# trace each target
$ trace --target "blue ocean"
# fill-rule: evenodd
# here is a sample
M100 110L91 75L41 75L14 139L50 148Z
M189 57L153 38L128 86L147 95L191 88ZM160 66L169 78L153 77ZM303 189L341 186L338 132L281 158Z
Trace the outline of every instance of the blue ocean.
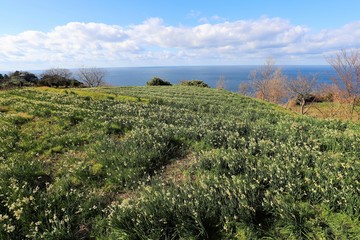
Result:
M215 87L221 76L225 81L226 89L230 91L237 91L240 83L249 81L249 76L250 72L258 68L258 66L246 66L242 65L240 66L175 66L153 67L129 67L107 68L102 68L106 73L105 79L109 86L142 86L146 85L146 82L156 76L161 78L174 84L178 84L183 80L201 80L208 84L211 87ZM300 73L304 75L318 74L318 83L331 83L330 77L334 75L334 70L329 66L322 65L318 66L313 65L309 66L300 65L298 66L281 66L283 73L290 78L295 78ZM36 74L41 74L42 71L31 71ZM75 74L77 70L73 70Z
M259 67L257 66L245 66L189 66L167 67L140 67L118 68L106 68L106 80L109 85L116 86L143 86L154 76L159 77L172 83L173 84L177 84L184 80L202 80L210 86L215 87L221 76L225 79L226 89L230 91L237 91L240 83L249 81L249 74ZM300 73L303 75L307 75L318 74L318 83L331 83L330 77L334 75L333 69L329 66L281 66L283 73L290 78L295 78Z

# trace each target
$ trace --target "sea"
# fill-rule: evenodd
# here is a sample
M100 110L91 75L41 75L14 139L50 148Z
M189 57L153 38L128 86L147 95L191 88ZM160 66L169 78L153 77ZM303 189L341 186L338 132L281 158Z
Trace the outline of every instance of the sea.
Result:
M259 66L232 65L230 66L173 66L151 67L128 67L102 68L105 73L105 80L109 86L143 86L154 77L158 77L173 84L178 84L184 80L201 80L208 84L211 87L216 87L217 82L221 79L225 79L225 87L227 90L236 92L240 83L245 82L249 82L249 76L251 72L259 68ZM276 66L281 67L283 74L290 78L295 78L299 74L307 76L317 74L318 78L318 83L331 83L331 76L335 76L335 73L331 66L325 65L287 65L283 66ZM35 74L41 74L42 70L29 71ZM76 71L75 68L73 71L75 76Z

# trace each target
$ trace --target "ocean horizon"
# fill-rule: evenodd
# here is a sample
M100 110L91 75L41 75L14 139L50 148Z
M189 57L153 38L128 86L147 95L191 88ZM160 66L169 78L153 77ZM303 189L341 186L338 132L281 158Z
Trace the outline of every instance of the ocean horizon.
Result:
M117 67L101 68L105 73L105 80L109 86L143 86L154 77L159 77L174 84L178 84L184 80L201 80L208 84L211 87L215 87L220 78L225 79L225 85L227 90L232 91L237 91L240 83L249 82L249 74L261 66L257 65L216 65L214 66L165 66L143 67ZM281 67L283 74L290 78L295 78L300 72L303 76L317 74L319 83L331 83L331 78L335 73L331 66L327 65L284 65L276 67ZM39 75L45 70L29 70L29 72ZM76 69L70 69L76 75ZM0 73L4 74L9 72L1 71Z

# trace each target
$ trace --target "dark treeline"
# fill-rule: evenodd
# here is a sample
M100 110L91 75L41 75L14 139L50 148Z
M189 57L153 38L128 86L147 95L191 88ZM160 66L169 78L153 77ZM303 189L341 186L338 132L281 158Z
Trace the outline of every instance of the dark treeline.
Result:
M63 87L96 87L101 86L105 84L104 78L105 72L99 69L95 68L80 68L74 75L70 70L62 68L53 68L44 71L43 73L38 76L33 73L26 71L17 71L11 72L7 74L0 74L0 89L5 89L17 87L34 86Z

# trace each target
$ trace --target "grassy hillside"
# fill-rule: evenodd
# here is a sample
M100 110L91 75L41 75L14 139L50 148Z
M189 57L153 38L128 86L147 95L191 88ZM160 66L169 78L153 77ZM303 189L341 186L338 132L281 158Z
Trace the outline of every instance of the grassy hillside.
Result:
M169 87L142 87L79 89L60 89L40 88L0 91L0 239L221 239L360 239L359 209L360 205L360 125L338 121L323 121L295 115L275 106L221 90L192 87L173 86Z

